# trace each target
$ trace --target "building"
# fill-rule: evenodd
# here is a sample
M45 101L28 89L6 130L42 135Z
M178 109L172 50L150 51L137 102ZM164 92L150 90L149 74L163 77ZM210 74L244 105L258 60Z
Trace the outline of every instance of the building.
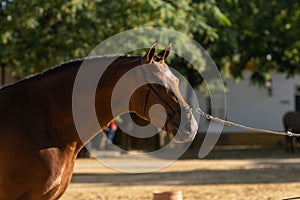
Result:
M285 74L277 73L272 73L272 80L267 87L262 86L260 87L251 83L250 77L252 72L246 70L243 74L244 78L241 82L237 82L231 79L224 79L224 82L228 90L226 93L226 119L238 123L248 126L258 128L271 130L284 131L282 120L284 114L289 111L300 111L300 77L299 75L289 78L287 78ZM272 136L259 133L250 133L246 130L242 130L234 127L227 127L225 125L220 138L219 144L234 145L241 145L245 144L250 145L274 145L283 144L285 138L281 136ZM208 122L205 122L200 128L200 132L205 132L207 128ZM209 109L209 103L202 103L202 105L207 112Z

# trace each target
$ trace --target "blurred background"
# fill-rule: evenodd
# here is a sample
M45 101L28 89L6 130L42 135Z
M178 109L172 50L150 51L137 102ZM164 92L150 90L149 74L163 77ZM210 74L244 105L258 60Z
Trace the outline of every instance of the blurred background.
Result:
M227 119L251 126L276 130L283 130L282 115L289 110L300 111L300 37L300 1L272 0L267 1L259 0L244 1L236 0L188 0L182 1L160 0L123 0L119 1L103 0L75 0L67 1L57 0L51 1L27 0L23 1L11 0L0 0L0 80L2 86L15 82L27 76L61 64L70 60L85 57L94 47L107 38L116 34L130 29L144 27L163 27L176 30L187 35L195 40L205 48L216 64L222 74L227 90ZM240 130L226 128L219 141L219 145L263 145L268 146L281 145L285 142L283 137L273 137L258 134L246 135ZM201 71L197 66L192 66L180 57L173 56L169 64L185 76L193 87L201 87L202 82ZM151 138L147 141L141 141L135 138L129 139L120 133L116 135L114 142L119 144L126 148L156 148L160 146L159 138ZM203 91L203 101L201 105L206 112L210 112L210 100ZM195 145L202 139L204 135L198 134ZM205 133L207 126L203 124L199 131ZM144 41L150 45L153 41ZM220 112L224 111L224 107L220 107Z

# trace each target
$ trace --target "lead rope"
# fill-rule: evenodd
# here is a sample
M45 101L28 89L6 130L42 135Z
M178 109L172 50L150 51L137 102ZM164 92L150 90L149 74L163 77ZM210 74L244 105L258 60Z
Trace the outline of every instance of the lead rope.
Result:
M295 136L299 137L300 135L300 134L297 134L290 131L285 132L277 131L272 131L264 129L254 128L243 125L229 121L228 121L214 117L206 113L199 108L200 107L191 106L190 108L195 110L196 112L204 117L209 120L212 121L229 126L242 128L243 129L257 132L262 133L277 135L286 136L291 136L289 137Z

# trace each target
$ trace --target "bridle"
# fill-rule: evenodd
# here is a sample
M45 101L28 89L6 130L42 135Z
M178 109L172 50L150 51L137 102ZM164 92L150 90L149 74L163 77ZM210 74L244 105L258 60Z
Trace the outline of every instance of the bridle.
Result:
M160 102L161 102L172 111L172 113L168 113L167 118L168 116L168 120L167 121L172 118L176 115L181 113L183 111L187 112L192 111L193 107L194 106L181 106L177 109L175 110L162 98L161 97L157 92L152 84L147 84L147 85L149 88L149 90L146 101L145 100L144 111L145 112L149 97L151 92L156 96L156 98L160 100Z
M173 107L166 102L158 93L156 90L154 85L150 83L147 83L147 85L148 89L149 89L144 103L143 110L144 115L146 115L146 110L148 102L149 97L151 93L154 94L155 97L166 107L173 112L167 114L166 124L168 124L169 121L177 115L181 114L183 112L181 111L188 112L192 112L193 108L193 106L181 106L177 109L173 109ZM142 69L142 73L144 77L145 80L147 80L145 72L143 68ZM140 60L140 65L143 65L142 61L143 57L141 55Z

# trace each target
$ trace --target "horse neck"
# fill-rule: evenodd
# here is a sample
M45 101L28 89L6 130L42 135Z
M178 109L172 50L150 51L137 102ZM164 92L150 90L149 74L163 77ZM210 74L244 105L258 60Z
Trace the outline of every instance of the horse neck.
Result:
M64 65L37 75L30 77L11 85L5 87L0 90L1 101L0 111L4 111L8 109L12 111L7 117L8 120L15 119L22 119L21 126L23 122L26 126L23 131L32 136L38 140L38 144L41 148L55 145L62 146L67 143L74 141L78 141L78 136L72 120L72 88L76 75L77 70L81 63L76 61ZM31 130L31 125L34 124L34 131Z
M127 104L124 100L129 98L130 93L128 93L128 86L133 85L140 79L143 78L142 72L134 75L136 76L129 76L125 84L121 85L124 86L124 89L116 89L115 87L120 85L118 82L126 73L135 67L141 64L141 57L121 57L110 65L103 75L99 82L96 97L96 108L98 120L102 128L107 127L112 120L116 117L124 113L129 112L136 112L133 106ZM112 94L114 94L114 102L118 102L112 105ZM114 106L114 113L112 113L112 106ZM127 105L122 105L125 103Z
M119 56L113 56L111 57L98 57L85 59L84 61L68 69L63 73L58 73L54 76L49 76L47 81L52 89L48 90L51 91L50 96L56 100L61 98L61 101L56 109L56 115L68 120L68 123L72 122L73 132L70 132L62 137L73 138L80 141L80 143L85 144L89 141L102 130L105 129L114 118L111 109L111 98L114 87L120 78L131 69L140 64L141 60L140 57ZM79 107L80 120L76 121L74 114L74 101ZM80 91L78 99L74 98L74 91ZM126 112L126 110L120 110L120 108L115 116ZM79 89L76 84L83 76L83 82L78 82L84 85L79 85ZM96 121L90 120L94 115L96 110ZM124 93L117 97L120 99L124 98ZM133 82L136 77L132 77L131 80ZM95 87L94 83L98 83Z
M139 65L141 61L141 57L134 57L122 56L120 57L103 57L89 58L83 61L67 63L66 65L70 65L72 66L59 68L53 72L47 72L29 81L25 84L29 94L29 101L36 101L35 106L45 107L50 106L42 110L47 110L49 116L52 116L53 124L54 128L58 130L63 130L59 136L61 141L63 142L75 140L83 144L85 144L103 129L107 127L112 120L117 116L125 112L129 111L123 108L117 108L117 113L112 114L111 107L111 99L114 88L118 81L126 72ZM87 68L89 72L87 73L93 73L94 70L105 70L103 73L96 87L96 95L89 84L85 85L80 94L79 105L85 112L85 106L90 107L86 102L90 102L87 97L94 97L95 102L94 106L97 118L99 123L91 123L88 118L83 121L83 130L79 130L74 121L74 111L72 106L76 81L79 77L81 68ZM122 101L128 93L120 93L116 100ZM133 84L137 79L142 77L135 76L130 78L130 83ZM136 110L132 109L128 112L136 112ZM86 82L90 82L90 78L84 81ZM107 68L107 63L112 63L108 66Z

